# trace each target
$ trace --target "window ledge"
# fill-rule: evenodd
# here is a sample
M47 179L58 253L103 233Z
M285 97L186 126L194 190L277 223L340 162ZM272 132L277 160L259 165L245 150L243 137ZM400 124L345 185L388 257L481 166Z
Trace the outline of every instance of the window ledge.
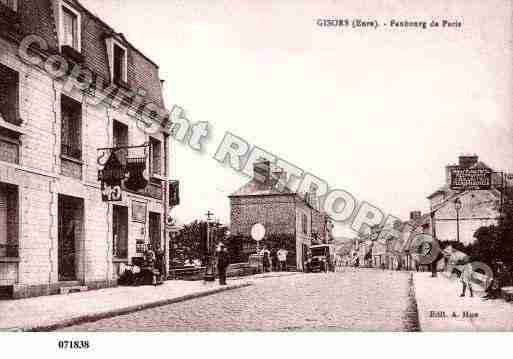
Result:
M76 163L76 164L83 165L83 161L79 159L61 154L60 157L65 160Z
M20 262L20 258L18 257L0 257L0 263L16 263Z
M11 131L16 132L20 134L26 134L26 131L19 125L13 124L4 120L0 115L0 127L7 129Z

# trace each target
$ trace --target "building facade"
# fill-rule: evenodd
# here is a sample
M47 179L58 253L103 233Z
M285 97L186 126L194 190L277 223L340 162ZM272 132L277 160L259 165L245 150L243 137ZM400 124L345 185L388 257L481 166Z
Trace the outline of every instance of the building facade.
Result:
M327 216L317 209L313 201L307 200L316 196L302 196L285 188L283 191L276 189L273 179L279 179L281 174L276 173L272 174L270 163L265 161L255 164L254 172L262 176L256 176L241 188L229 196L230 202L230 216L231 220L230 231L232 236L242 241L241 246L243 252L247 255L256 251L256 243L251 238L251 229L254 224L259 223L263 224L266 230L266 236L262 242L272 250L282 246L289 250L288 265L294 267L298 270L303 270L308 248L314 243L324 243L328 242L327 223Z
M16 298L54 293L64 286L78 285L96 288L116 285L120 264L129 263L132 257L140 256L145 248L165 249L165 222L169 208L168 132L156 112L164 113L161 81L158 76L158 67L119 34L75 0L8 0L0 2L0 292L5 296ZM99 182L99 170L116 174L112 163L123 173L118 186L105 178ZM133 97L136 90L145 96Z
M465 244L475 241L474 234L479 227L496 224L500 214L500 209L507 185L507 180L505 174L497 172L484 163L480 161L476 155L464 156L459 157L458 164L447 165L445 169L445 184L439 188L427 197L430 202L432 232L439 241L459 241ZM478 168L491 170L491 188L480 190L451 190L451 170L462 168Z

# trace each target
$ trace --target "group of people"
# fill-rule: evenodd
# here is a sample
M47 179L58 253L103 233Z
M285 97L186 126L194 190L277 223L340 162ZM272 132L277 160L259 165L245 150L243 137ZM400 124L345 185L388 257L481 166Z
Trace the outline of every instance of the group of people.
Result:
M132 265L124 265L120 266L120 277L118 280L119 285L157 285L162 284L165 279L164 252L160 249L154 252L151 248L147 248L142 257L134 257L132 260Z
M259 254L262 258L262 262L263 272L276 271L287 271L287 261L288 251L284 248L277 249L273 247L270 251L265 244Z
M262 258L263 272L276 271L287 271L287 261L288 251L284 248L276 249L274 248L270 250L265 245L259 253ZM216 248L216 255L217 271L220 285L226 285L226 277L227 269L230 263L230 259L227 247L221 241Z

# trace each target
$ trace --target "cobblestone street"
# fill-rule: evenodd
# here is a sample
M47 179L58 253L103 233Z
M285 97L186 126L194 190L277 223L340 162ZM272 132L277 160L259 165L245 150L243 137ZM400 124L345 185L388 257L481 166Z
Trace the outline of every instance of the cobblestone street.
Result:
M292 276L268 278L256 280L253 286L243 288L182 302L150 309L62 329L64 331L234 331L245 330L278 331L324 330L409 331L418 329L416 308L410 294L410 278L409 273L361 269L356 271L348 268L344 272L327 274L323 273L301 274Z

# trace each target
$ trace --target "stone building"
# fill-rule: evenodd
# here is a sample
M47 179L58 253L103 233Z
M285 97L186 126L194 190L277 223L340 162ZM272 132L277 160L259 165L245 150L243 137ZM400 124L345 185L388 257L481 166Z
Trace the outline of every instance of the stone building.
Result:
M158 66L138 50L123 36L74 0L0 0L0 295L12 297L43 295L58 292L61 287L78 285L96 288L116 285L120 264L128 262L151 244L155 248L164 248L165 220L169 209L168 140L166 127L162 126L164 105ZM117 158L110 161L122 166L124 172L131 163L128 181L123 178L120 186L101 185L98 176L101 169L107 171L99 157L109 158L115 152ZM117 146L143 146L138 149L126 149L117 152L108 149ZM134 97L132 92L140 89L139 98Z
M430 225L437 239L441 241L455 241L459 238L462 243L467 244L474 241L474 233L480 227L496 224L500 214L500 208L504 190L507 185L506 176L501 172L497 172L478 159L478 155L461 155L457 164L447 165L445 169L445 183L439 188L427 197L430 202L430 210L433 214ZM459 168L478 168L491 170L491 188L483 190L451 190L451 171ZM458 200L462 207L456 212Z
M250 236L252 226L257 223L263 224L266 230L266 236L262 242L272 249L284 246L289 250L288 265L294 267L298 270L303 270L303 263L306 258L308 248L314 243L326 243L328 239L327 228L327 215L318 210L314 200L315 194L303 195L293 192L286 188L282 190L277 189L276 182L284 174L280 172L272 172L271 165L267 160L254 164L254 177L245 185L229 196L230 201L231 235L240 240L240 247L246 256L256 251L256 243Z

